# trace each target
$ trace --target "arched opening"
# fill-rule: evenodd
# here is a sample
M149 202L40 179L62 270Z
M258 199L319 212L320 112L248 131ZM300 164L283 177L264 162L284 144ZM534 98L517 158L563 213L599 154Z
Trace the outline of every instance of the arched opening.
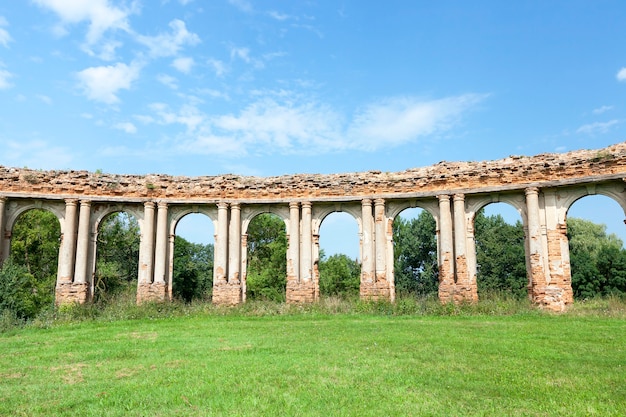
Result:
M626 233L623 222L624 212L617 202L608 197L600 195L585 196L577 201L569 208L567 215L567 233L569 242L571 278L572 288L575 299L585 299L614 294L621 295L626 294L626 251L623 244Z
M528 292L528 277L526 269L525 246L525 236L521 216L513 206L505 203L491 203L479 210L476 214L474 221L474 232L476 251L476 271L477 287L479 298L496 294L507 294L519 299L526 299Z
M198 213L192 213L185 216L176 224L173 257L173 273L171 278L172 292L172 298L188 302L195 300L210 301L213 287L214 243L214 224L208 216Z
M20 214L12 228L11 236L10 257L2 266L0 284L0 310L8 309L21 318L31 318L35 316L43 309L54 304L54 293L56 284L61 232L61 227L58 219L52 212L42 209L31 209Z
M399 296L406 295L425 295L438 294L438 278L439 274L437 256L436 223L432 215L426 210L419 208L404 209L394 220L393 225L394 259L394 275L396 292Z
M321 297L338 296L346 298L358 298L360 286L361 264L359 258L359 236L358 225L353 216L344 212L333 212L326 216L320 225L319 240L320 249L318 266L319 276L319 289Z
M246 299L251 300L266 300L284 302L286 298L287 259L286 255L287 247L286 226L284 221L279 216L269 213L263 213L254 217L250 222L247 229L247 252Z
M96 262L93 286L93 293L94 301L109 301L112 297L122 294L135 297L138 274L138 266L140 239L140 229L137 219L126 211L120 211L109 214L103 218L98 227L96 254Z

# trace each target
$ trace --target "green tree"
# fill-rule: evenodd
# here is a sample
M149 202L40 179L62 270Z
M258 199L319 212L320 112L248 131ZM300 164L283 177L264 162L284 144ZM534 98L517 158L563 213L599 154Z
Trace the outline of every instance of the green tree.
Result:
M34 317L45 307L52 304L53 299L50 294L48 283L37 279L29 272L25 266L17 264L10 259L2 265L0 272L0 313L7 310L13 313L17 317L21 319L26 319Z
M284 221L275 215L269 214L260 214L251 221L248 228L248 257L247 280L247 296L252 299L265 299L277 301L284 301L286 288L286 259L287 241Z
M175 236L173 284L172 292L174 296L188 302L194 299L208 299L212 291L214 248L212 244L204 245L190 242L179 236Z
M44 306L53 304L56 282L59 251L61 233L59 221L54 214L48 211L39 209L33 209L21 214L13 228L11 238L11 250L10 263L7 267L7 279L12 280L20 289L13 295L32 293L26 297L30 300L23 300L24 305L32 306L22 311L28 311L28 316L34 315ZM18 279L20 272L24 275Z
M582 299L611 294L621 294L626 293L626 251L621 240L614 234L607 234L605 225L595 223L583 219L573 218L568 218L568 228L567 232L569 241L572 278L572 287L575 298Z
M134 216L124 212L117 212L106 217L99 226L97 248L97 257L95 279L95 299L101 299L106 294L110 295L132 286L137 280L138 275L140 232L138 223Z
M341 254L330 255L327 259L322 250L320 255L319 268L319 279L320 293L323 295L335 295L349 297L354 296L359 294L361 266L358 261L350 259L347 255Z
M479 292L494 291L508 292L520 298L527 297L527 284L528 280L526 271L525 250L524 242L525 238L523 226L519 220L514 226L506 223L501 215L485 216L482 208L475 216L475 232L477 267L477 283Z
M436 293L438 289L438 275L436 229L435 220L425 209L415 218L407 220L399 216L393 221L394 267L395 286L398 293L404 293L427 294Z

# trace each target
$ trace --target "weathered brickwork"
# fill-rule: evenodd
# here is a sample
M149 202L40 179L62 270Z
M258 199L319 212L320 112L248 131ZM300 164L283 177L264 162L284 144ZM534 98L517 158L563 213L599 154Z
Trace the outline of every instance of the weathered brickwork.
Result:
M480 162L441 162L433 166L390 173L377 171L327 175L303 174L264 178L229 175L194 177L179 177L164 175L121 175L75 171L45 171L0 167L0 262L9 257L12 228L20 214L33 207L52 211L61 222L62 233L56 292L56 304L89 302L93 296L92 292L99 222L107 215L122 210L130 211L138 220L141 230L137 303L168 300L172 293L174 235L177 222L187 213L200 212L210 217L215 225L215 245L213 303L223 305L236 305L245 301L247 249L247 224L257 214L271 212L280 216L288 227L287 280L286 299L289 304L309 303L319 300L319 225L329 211L348 211L358 222L362 265L360 292L362 299L394 299L393 219L403 208L425 207L437 222L438 262L440 270L439 298L443 302L474 302L478 299L476 279L477 271L473 222L477 211L490 202L507 201L521 214L525 226L529 297L540 307L561 312L573 301L566 223L567 211L577 199L592 194L603 194L615 200L626 212L626 142L601 149L532 156L512 156L498 161Z
M321 175L317 174L304 174L262 178L231 175L188 177L161 175L117 175L79 171L42 171L27 169L0 167L0 191L5 194L16 193L23 195L62 195L66 198L72 196L83 198L87 196L152 199L209 200L271 200L331 198L410 194L427 194L446 193L450 190L472 190L476 192L484 188L502 189L530 184L574 181L581 178L620 175L626 172L626 143L622 143L600 150L585 150L559 154L544 154L531 157L513 156L501 160L488 162L441 162L433 166L389 173L376 171L360 173Z

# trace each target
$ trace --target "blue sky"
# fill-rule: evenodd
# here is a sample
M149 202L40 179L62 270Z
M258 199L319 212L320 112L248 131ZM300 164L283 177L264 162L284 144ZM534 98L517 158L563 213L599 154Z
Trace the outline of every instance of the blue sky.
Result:
M483 160L605 146L626 140L626 4L622 1L436 1L398 0L277 1L229 0L25 0L0 3L0 165L48 169L81 169L133 174L210 175L230 173L265 176L295 173L329 173L372 170L395 171L432 164L444 160Z

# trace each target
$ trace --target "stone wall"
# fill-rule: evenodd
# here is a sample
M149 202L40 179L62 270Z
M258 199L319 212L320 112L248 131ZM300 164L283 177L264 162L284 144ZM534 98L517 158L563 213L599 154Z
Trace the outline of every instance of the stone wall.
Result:
M249 201L266 201L292 199L334 199L346 197L378 196L407 194L416 195L434 195L452 190L470 190L477 192L484 190L501 190L539 183L565 184L587 177L601 177L614 178L626 172L626 143L622 143L598 150L583 150L560 154L543 154L531 157L513 156L501 160L485 162L441 162L432 166L390 173L377 171L328 175L312 174L289 175L266 178L230 175L191 177L160 175L120 175L75 171L42 171L27 169L0 167L0 192L6 195L52 195L83 198L91 196L130 199L167 199L191 202L195 200L208 201L225 199Z

